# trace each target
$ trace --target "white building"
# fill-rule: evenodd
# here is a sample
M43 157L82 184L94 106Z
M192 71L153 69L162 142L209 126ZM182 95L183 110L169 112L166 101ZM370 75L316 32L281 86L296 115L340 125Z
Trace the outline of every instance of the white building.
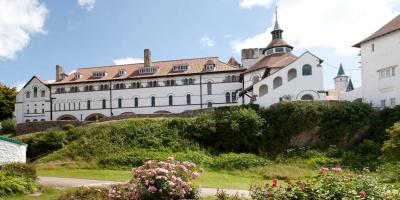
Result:
M17 162L24 163L26 162L26 155L27 145L19 141L8 138L0 137L0 164L13 163Z
M391 107L400 104L400 78L399 74L400 56L400 15L399 15L370 36L353 46L361 49L362 75L362 96L364 101L370 103L376 107Z
M243 74L243 82L244 90L240 93L243 103L255 103L264 106L268 106L282 101L311 100L326 100L326 94L323 85L323 77L321 64L323 61L313 54L307 51L298 57L292 54L293 47L286 42L282 36L283 31L276 20L275 26L272 32L272 40L266 48L248 49L242 50L242 61L243 65L246 70Z
M361 100L362 94L361 95L362 89L360 88L356 88L355 90L352 81L350 77L346 75L342 64L341 63L337 74L338 75L334 78L334 82L335 88L331 90L328 90L328 93L327 100L333 100L350 101Z

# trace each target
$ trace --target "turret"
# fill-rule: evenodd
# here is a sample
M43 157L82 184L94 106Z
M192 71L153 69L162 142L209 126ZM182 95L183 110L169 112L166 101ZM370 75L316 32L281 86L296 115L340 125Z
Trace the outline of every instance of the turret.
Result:
M334 79L335 85L335 90L344 92L345 91L346 91L349 85L349 77L346 75L345 74L342 63L340 66L337 75Z

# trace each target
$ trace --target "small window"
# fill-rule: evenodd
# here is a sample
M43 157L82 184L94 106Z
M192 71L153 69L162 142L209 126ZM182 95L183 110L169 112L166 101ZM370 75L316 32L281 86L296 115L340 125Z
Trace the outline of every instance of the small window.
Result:
M228 91L225 95L227 96L225 96L226 100L226 103L231 103L231 96L229 92Z
M231 97L232 95L232 102L234 103L238 102L237 101L236 93L237 94L236 92L232 92Z
M252 81L253 85L259 82L260 80L259 76L257 75L253 77Z
M34 114L37 114L37 109L34 109Z
M87 102L87 110L90 110L91 108L91 101L89 99Z
M188 65L176 65L178 66L173 66L173 71L177 72L186 71L190 68L189 67Z
M381 101L381 107L386 107L386 100L384 99L382 100Z
M212 102L208 102L207 105L208 108L212 108L213 106Z
M313 101L314 99L314 97L312 95L308 94L304 95L301 97L301 100L306 101Z
M139 100L137 96L136 98L135 96L134 103L135 108L138 108L139 104Z
M312 75L312 67L309 65L304 65L302 68L302 74L303 76L307 76Z
M93 72L92 77L95 78L101 78L105 76L106 74L104 71L102 72Z
M153 95L151 98L151 107L155 107L156 102L155 104L155 98Z
M126 71L122 70L118 70L117 75L118 76L122 76L126 74Z
M268 86L266 85L262 85L261 87L260 85L259 92L259 96L261 97L267 94L268 92Z
M42 112L43 115L45 113L45 109L43 107Z
M390 99L390 103L393 108L396 104L396 98L394 97Z
M290 69L288 72L288 81L290 81L296 78L297 77L297 73L296 69Z
M374 52L375 50L375 45L373 44L371 44L371 51Z
M31 121L28 119L24 122L29 123Z
M208 95L212 95L212 84L213 83L209 82L207 84L207 93Z
M120 97L118 100L118 108L122 108L122 99Z
M102 101L102 108L105 109L106 109L106 100L104 98Z
M276 89L282 86L282 82L283 82L281 77L276 77L273 81L273 89Z
M187 94L186 98L187 102L187 105L191 105L191 94Z
M30 110L28 108L27 110L27 114L30 114Z
M30 92L28 92L30 91L26 92L26 98L30 98Z
M173 96L171 94L169 97L169 106L173 106Z
M33 90L34 91L34 95L33 95L35 99L38 95L38 88L36 87L35 86Z
M232 77L232 82L237 82L237 78L234 74Z
M215 68L215 64L206 64L205 67L205 71L214 71Z

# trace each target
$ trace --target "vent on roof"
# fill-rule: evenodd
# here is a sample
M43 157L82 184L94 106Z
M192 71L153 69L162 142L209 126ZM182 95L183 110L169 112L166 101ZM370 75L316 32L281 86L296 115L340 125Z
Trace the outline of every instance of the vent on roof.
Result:
M157 72L158 72L158 68L156 67L143 67L139 69L139 74L153 74Z

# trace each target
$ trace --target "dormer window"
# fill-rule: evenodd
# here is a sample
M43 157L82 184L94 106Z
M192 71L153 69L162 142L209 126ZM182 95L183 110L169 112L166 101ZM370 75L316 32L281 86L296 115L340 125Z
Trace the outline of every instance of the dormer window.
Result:
M206 64L205 67L205 71L214 71L215 68L215 64Z
M139 74L153 74L157 72L158 72L158 68L156 67L143 67L139 69Z
M126 74L126 71L124 70L118 70L117 75L118 76L122 76Z
M175 65L177 66L173 66L173 71L175 72L179 72L186 71L190 68L189 67L188 65Z
M75 80L80 80L81 79L81 75L79 73L75 73Z
M93 78L101 78L105 76L107 74L103 71L99 72L94 72L92 75Z

